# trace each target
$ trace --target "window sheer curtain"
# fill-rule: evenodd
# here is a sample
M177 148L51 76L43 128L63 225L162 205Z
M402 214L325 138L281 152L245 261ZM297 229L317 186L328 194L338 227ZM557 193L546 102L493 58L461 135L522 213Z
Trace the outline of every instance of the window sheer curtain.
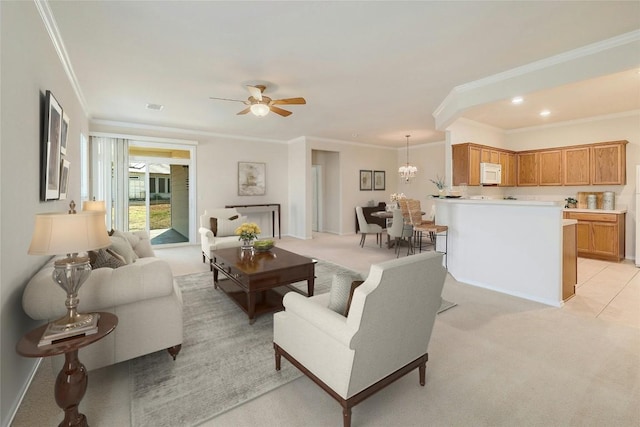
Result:
M128 152L129 140L125 139L99 136L91 136L90 142L92 170L91 179L92 196L97 200L104 200L106 208L106 221L107 227L124 231L128 231L128 169L129 163Z

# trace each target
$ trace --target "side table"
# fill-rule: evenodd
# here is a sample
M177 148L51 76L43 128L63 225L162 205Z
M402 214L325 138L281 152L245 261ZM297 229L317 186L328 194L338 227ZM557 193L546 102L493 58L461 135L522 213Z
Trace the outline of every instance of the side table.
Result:
M48 324L43 325L25 334L16 346L17 353L26 357L48 357L61 354L65 354L65 362L56 380L54 391L56 403L65 411L65 417L58 427L77 426L88 426L85 415L79 413L78 407L86 391L88 380L88 376L85 368L78 358L78 350L103 338L115 329L119 320L114 314L106 312L99 312L98 332L87 336L81 336L65 339L49 345L38 347L38 343Z

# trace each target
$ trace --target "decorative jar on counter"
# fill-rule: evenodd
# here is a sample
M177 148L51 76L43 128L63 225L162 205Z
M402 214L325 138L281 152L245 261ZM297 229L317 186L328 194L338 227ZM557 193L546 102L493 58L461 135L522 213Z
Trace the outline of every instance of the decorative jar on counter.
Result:
M590 209L596 209L596 195L588 195L587 198L587 208Z
M603 193L603 209L608 210L613 210L615 205L615 193L610 191L607 191Z

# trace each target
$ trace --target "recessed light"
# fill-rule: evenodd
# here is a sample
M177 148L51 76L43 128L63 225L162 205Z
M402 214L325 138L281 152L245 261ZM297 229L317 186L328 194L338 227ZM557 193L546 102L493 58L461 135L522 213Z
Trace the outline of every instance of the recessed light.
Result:
M150 110L157 111L161 111L164 107L163 105L159 104L148 103L147 105L146 103L146 108Z
M511 102L516 105L519 104L521 104L523 101L523 97L519 96L515 96L517 97L512 98Z
M540 112L540 116L546 117L550 115L552 113L548 110L544 110Z

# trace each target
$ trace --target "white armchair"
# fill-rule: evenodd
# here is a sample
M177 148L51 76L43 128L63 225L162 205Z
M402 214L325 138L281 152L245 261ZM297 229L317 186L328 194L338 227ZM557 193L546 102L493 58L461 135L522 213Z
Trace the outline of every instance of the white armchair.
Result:
M242 216L235 208L219 208L206 210L200 217L200 224L199 233L201 237L202 258L203 263L209 260L211 271L212 269L210 252L217 249L222 249L232 247L239 247L242 243L234 232L236 227L240 225L247 220L246 216ZM212 228L212 219L214 217L216 225Z
M283 302L285 311L274 314L274 343L276 370L280 369L282 355L337 400L343 408L344 427L350 427L351 407L418 367L420 383L424 387L428 345L441 299L446 272L442 264L442 254L429 252L372 265L368 277L354 292L347 318L328 308L330 294L325 294L308 298L293 292L286 293Z

